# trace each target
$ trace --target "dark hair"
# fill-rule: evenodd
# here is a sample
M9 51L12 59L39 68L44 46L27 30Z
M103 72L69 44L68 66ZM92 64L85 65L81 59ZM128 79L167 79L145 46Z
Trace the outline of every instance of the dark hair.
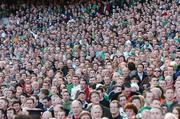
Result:
M129 62L128 65L128 69L131 71L136 70L136 68L135 63L131 62Z
M114 100L110 102L111 105L111 103L115 104L116 103L119 109L120 105L118 100Z
M130 83L126 82L128 83L124 83L122 86L122 90L125 90L126 86L127 88L131 88L131 87Z
M45 97L41 100L47 100L48 102L52 100L51 99L50 97Z
M141 63L140 62L137 66L141 65L143 68L144 70L144 65Z
M124 61L125 63L126 61L125 56L124 55L120 55L119 58L122 57Z
M32 100L34 104L35 102L35 100L34 99L30 97L31 98L27 98L26 103L28 100Z
M26 98L30 97L26 94L28 93L22 93L21 95L26 97Z
M47 96L49 95L49 91L46 89L41 89L40 92Z
M37 99L35 100L39 100L39 96L37 95L32 95Z
M19 103L17 104L21 105L21 101L17 100L16 100L14 101L13 101L12 105Z

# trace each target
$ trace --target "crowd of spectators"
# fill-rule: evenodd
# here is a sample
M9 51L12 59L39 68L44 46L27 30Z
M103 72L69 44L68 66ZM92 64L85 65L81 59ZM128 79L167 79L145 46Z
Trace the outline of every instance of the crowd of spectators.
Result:
M79 3L61 6L52 4L46 5L22 4L15 13L9 13L5 23L1 20L0 24L0 119L83 119L180 119L180 6L177 0L126 0L122 1L114 0L110 1L92 0L91 2ZM1 4L1 9L6 5Z

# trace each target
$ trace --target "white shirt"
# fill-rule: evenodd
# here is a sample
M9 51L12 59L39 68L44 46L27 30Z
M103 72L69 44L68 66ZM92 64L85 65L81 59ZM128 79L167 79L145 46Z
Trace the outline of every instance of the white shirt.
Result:
M142 81L143 77L143 73L138 73L138 75L141 81Z
M77 91L80 91L81 90L81 86L80 85L76 85L78 86L73 87L71 91L71 99L74 100L76 96Z

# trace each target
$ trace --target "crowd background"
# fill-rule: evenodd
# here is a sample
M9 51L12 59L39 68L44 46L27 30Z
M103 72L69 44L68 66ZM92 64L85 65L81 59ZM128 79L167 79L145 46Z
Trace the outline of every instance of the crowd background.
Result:
M41 119L67 119L131 119L179 119L180 113L180 15L180 1L176 0L103 0L80 0L59 1L41 0L26 1L1 0L0 9L1 20L0 21L0 119Z

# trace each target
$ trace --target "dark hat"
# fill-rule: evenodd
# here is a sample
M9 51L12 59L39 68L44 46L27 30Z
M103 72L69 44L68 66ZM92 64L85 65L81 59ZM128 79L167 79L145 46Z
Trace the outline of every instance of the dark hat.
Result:
M41 113L44 112L40 109L35 109L37 108L33 109L29 109L27 110L30 116L34 119L40 119L41 117Z

